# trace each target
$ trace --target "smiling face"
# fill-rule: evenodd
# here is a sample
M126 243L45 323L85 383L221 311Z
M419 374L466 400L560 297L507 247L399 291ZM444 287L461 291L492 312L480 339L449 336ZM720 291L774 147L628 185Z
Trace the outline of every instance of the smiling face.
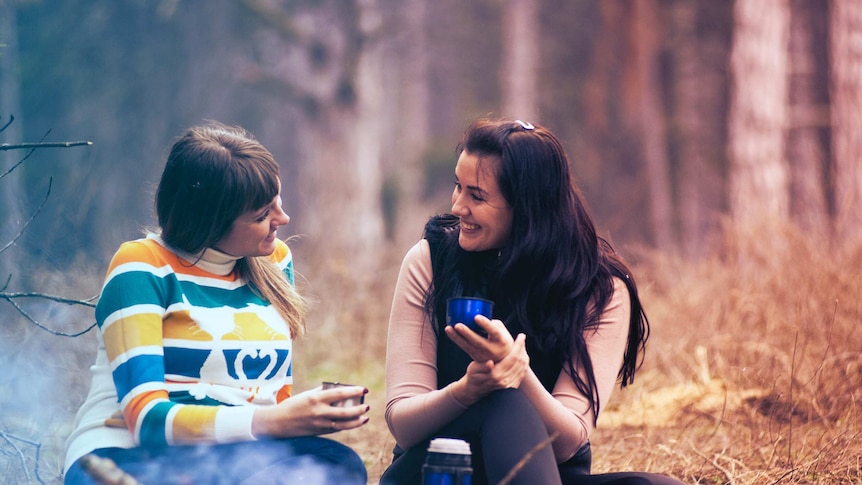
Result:
M285 225L290 221L289 216L283 211L281 197L278 193L270 203L260 209L247 211L235 219L228 232L214 247L218 250L231 255L240 257L255 256L266 256L272 254L276 247L277 230L280 226Z
M513 210L500 192L495 171L499 161L496 157L481 157L465 150L460 154L455 171L456 182L452 197L452 213L460 218L460 229L459 244L465 251L481 251L501 248L507 244L510 235L513 219Z

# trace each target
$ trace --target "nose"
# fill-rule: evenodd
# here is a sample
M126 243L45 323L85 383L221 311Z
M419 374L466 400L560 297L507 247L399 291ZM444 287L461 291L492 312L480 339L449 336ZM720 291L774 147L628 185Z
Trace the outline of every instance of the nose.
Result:
M466 203L465 205L462 200L465 195L462 191L460 194L457 188L453 191L452 200L452 214L460 216L467 215L468 212Z
M285 213L283 209L279 206L276 211L272 220L273 227L277 227L288 224L290 221L290 217Z

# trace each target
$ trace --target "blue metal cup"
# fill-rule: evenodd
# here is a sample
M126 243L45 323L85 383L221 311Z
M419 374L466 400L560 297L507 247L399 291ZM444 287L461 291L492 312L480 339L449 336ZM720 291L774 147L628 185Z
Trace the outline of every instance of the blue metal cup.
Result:
M462 323L477 332L484 334L485 332L475 323L474 319L476 315L482 315L490 319L493 314L493 302L485 299L468 297L456 297L447 300L447 325L453 326L457 323Z

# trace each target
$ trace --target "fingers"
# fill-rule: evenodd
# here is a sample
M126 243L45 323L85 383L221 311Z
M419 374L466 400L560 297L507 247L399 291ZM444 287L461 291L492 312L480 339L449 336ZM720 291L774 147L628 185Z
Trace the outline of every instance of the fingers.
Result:
M343 408L333 409L331 415L324 417L320 417L321 421L319 434L327 434L359 427L367 423L370 418L366 415L370 410L370 406L365 405L359 406L352 406L348 408Z
M336 406L340 407L361 405L364 401L364 395L368 393L368 389L361 386L342 386L318 391L317 396L324 402L332 406Z

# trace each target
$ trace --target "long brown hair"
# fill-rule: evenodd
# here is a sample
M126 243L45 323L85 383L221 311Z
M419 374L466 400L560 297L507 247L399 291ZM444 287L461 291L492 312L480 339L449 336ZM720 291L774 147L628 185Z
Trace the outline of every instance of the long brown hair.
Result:
M249 133L241 128L212 122L187 129L172 145L156 194L156 211L162 239L170 246L194 255L213 246L226 236L237 217L250 210L258 210L272 201L279 191L279 167L272 154ZM267 256L257 257L245 257L237 261L236 270L262 298L269 301L287 323L293 337L303 334L307 303L278 267Z

